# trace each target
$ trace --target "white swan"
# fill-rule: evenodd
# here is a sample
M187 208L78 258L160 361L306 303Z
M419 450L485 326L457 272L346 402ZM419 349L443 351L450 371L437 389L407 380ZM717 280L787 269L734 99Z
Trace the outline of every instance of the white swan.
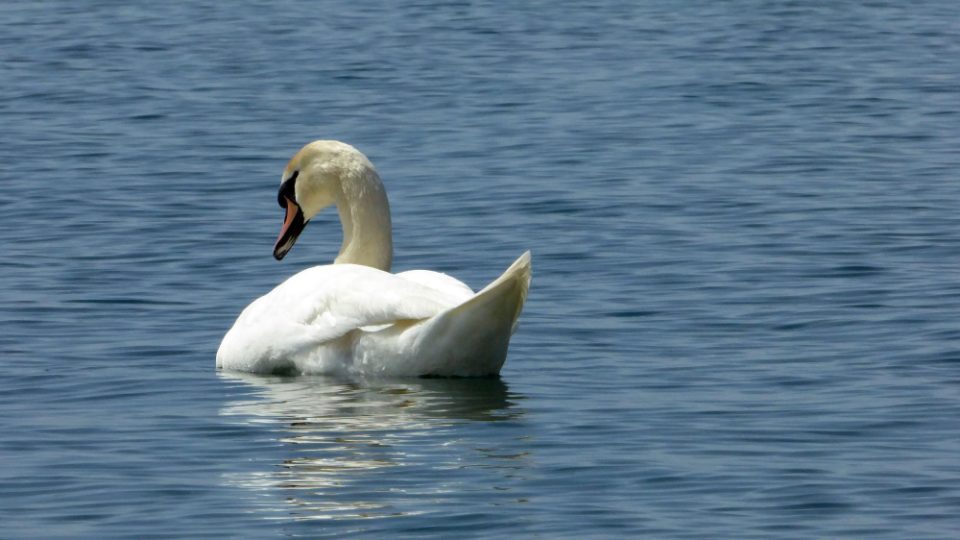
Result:
M278 202L286 211L282 228L274 248L274 257L282 260L310 219L327 206L337 205L343 229L343 245L333 265L312 267L294 275L246 307L222 340L215 360L218 369L266 373L335 374L373 376L481 376L498 374L505 360L509 341L523 306L531 277L531 253L525 252L498 278L478 293L449 275L423 270L391 274L392 244L389 204L380 178L370 161L352 146L336 141L315 141L300 149L287 164L281 179Z

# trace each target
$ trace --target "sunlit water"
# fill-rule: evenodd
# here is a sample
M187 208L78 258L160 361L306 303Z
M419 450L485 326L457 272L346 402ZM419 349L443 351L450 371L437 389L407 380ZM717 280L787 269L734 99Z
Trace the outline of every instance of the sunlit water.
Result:
M4 2L0 6L0 538L534 537L551 538L956 538L960 520L960 3L943 1L889 3L713 2L560 4L235 2L219 3ZM369 154L386 182L394 214L397 270L428 267L483 287L525 249L534 251L534 285L500 380L354 381L217 374L213 357L220 339L244 305L296 270L333 259L341 238L334 211L311 223L289 257L279 264L269 256L282 216L274 198L282 167L297 148L316 137L344 139Z

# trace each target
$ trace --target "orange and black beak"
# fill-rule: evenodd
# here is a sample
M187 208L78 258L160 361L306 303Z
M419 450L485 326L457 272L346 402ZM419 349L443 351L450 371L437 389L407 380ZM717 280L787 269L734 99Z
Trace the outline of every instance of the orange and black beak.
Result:
M283 259L293 246L306 224L302 210L295 200L295 186L296 174L283 183L278 194L278 204L285 209L285 218L279 235L274 246L273 255L278 261Z

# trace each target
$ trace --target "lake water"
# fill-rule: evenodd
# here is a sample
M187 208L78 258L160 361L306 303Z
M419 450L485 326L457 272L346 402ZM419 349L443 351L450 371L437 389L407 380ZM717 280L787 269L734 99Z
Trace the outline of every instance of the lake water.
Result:
M952 0L915 2L524 2L323 3L259 1L221 3L3 2L0 9L0 538L516 538L957 538L960 521L960 4ZM214 355L220 339L244 305L299 269L333 260L341 239L335 211L315 220L282 264L270 255L282 218L275 194L284 163L300 145L317 138L339 138L364 150L382 173L395 215L395 269L442 270L480 288L527 248L535 255L533 287L500 380L400 380L359 383L335 379L262 377L215 372Z

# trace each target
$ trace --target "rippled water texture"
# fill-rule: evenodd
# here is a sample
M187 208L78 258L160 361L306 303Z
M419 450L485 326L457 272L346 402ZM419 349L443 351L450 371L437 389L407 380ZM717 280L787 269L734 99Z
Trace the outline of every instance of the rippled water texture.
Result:
M960 524L960 3L933 0L916 2L790 2L406 3L307 2L141 3L38 1L0 4L0 538L540 537L545 538L955 538ZM427 268L450 273L480 288L527 248L534 252L534 285L500 380L366 381L242 376L214 371L214 353L221 337L245 304L300 268L331 261L341 242L335 211L315 220L282 264L270 256L282 216L274 197L284 163L301 144L316 138L345 139L368 154L385 180L394 212L396 269Z

